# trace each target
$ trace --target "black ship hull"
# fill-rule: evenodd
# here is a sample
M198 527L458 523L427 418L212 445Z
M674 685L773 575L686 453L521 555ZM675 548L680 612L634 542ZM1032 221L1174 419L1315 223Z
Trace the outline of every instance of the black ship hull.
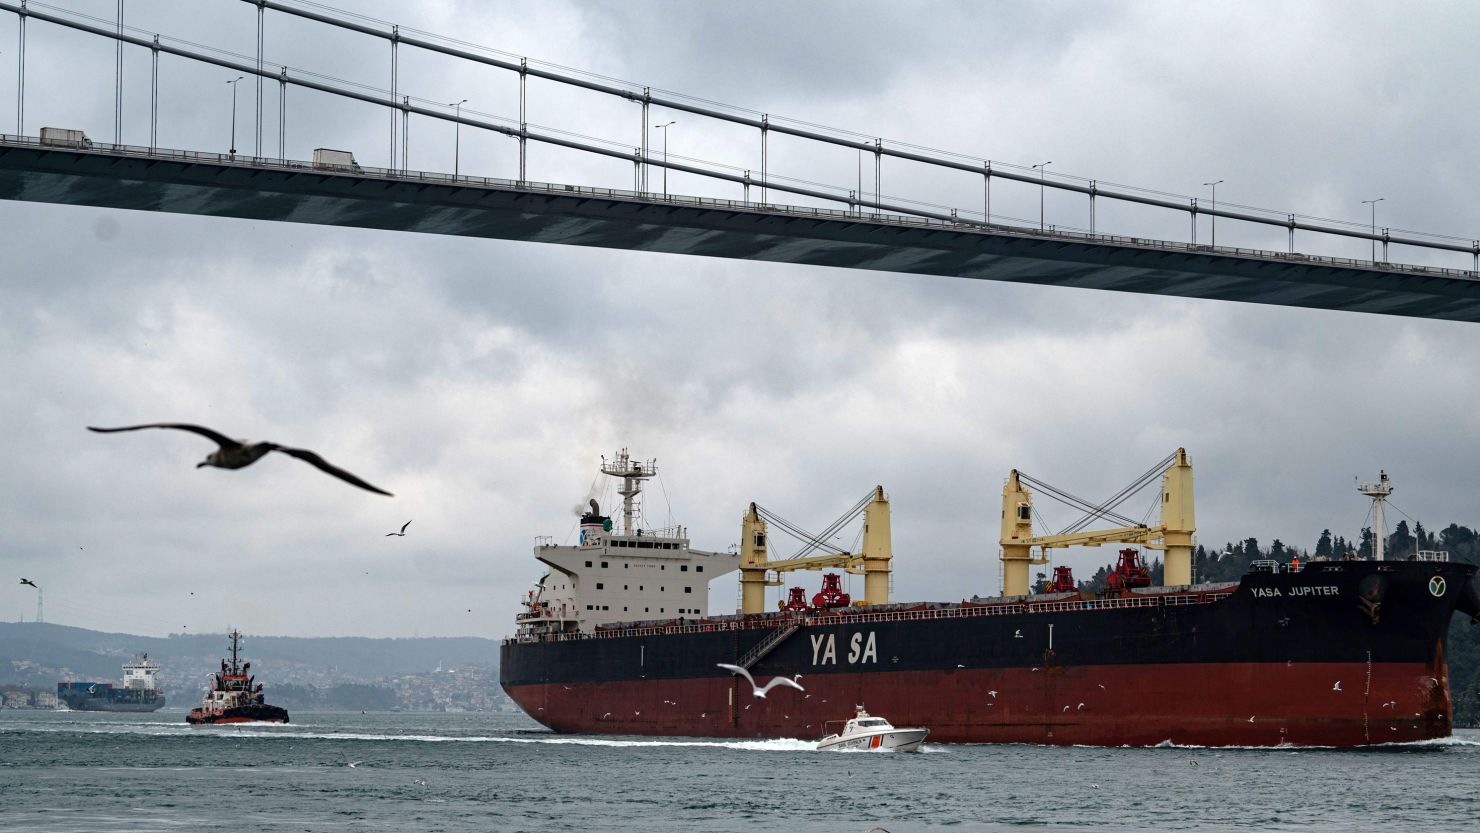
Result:
M537 721L562 732L749 737L821 737L825 723L847 717L858 703L898 724L931 728L933 741L1109 745L1172 743L1195 745L1358 745L1428 739L1449 735L1452 708L1444 654L1447 629L1455 610L1480 616L1471 565L1436 562L1313 562L1300 572L1252 573L1235 586L1179 588L1090 601L1034 597L977 604L924 605L801 615L774 614L632 629L579 638L508 640L502 648L501 681L506 692ZM806 693L778 687L765 700L753 697L748 683L715 666L763 653L750 667L757 680L799 674Z
M124 689L112 688L110 684L86 683L58 683L57 697L59 702L76 711L127 712L154 712L166 705L166 696L152 692L146 693ZM89 693L88 688L94 689L95 693Z

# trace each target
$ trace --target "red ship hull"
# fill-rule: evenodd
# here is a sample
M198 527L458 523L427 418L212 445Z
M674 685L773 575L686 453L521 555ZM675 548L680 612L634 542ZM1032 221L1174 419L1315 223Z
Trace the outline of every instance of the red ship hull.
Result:
M1110 665L1071 668L934 671L821 675L801 680L807 692L776 687L765 699L755 698L745 680L713 678L512 686L507 691L528 714L558 732L676 736L821 738L825 722L846 719L859 704L899 725L928 727L934 742L1149 746L1165 743L1194 746L1348 746L1419 741L1450 735L1452 712L1445 665L1437 659L1430 663L1366 663Z
M280 707L258 704L231 708L221 712L207 712L200 709L193 709L187 716L187 722L194 725L212 725L250 723L272 723L285 724L289 722L288 712Z

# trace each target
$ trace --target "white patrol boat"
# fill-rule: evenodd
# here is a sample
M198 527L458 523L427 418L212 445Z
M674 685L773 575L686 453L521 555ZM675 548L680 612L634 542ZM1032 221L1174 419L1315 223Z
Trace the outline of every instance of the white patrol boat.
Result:
M855 717L848 720L842 733L829 735L820 741L817 748L821 750L839 751L846 750L886 750L902 752L914 752L919 751L929 733L929 728L896 728L884 718L869 715L863 706L858 706Z

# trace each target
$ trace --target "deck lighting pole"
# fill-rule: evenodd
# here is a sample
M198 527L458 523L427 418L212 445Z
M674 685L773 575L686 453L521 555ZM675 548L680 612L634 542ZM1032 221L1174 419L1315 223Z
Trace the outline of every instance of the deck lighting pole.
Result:
M1385 198L1378 198L1371 200L1365 200L1361 203L1368 204L1371 206L1371 225L1373 238L1371 239L1372 250L1371 260L1375 263L1375 208L1377 202L1384 201Z
M663 130L663 168L663 191L665 199L668 195L667 176L668 171L667 162L667 149L668 129L671 125L676 124L676 121L671 121L667 123L654 126Z
M1225 182L1221 179L1216 181L1203 183L1204 186L1208 186L1212 188L1211 208L1213 212L1216 212L1216 189L1216 185ZM1211 246L1216 247L1216 213L1215 213L1211 214Z
M1044 220L1044 178L1046 166L1053 163L1051 160L1046 162L1033 165L1032 168L1039 170L1040 174L1040 231L1043 231L1045 227Z
M459 170L460 136L460 108L462 103L467 103L467 99L462 100L451 104L455 109L455 148L454 177L458 176Z
M235 79L225 82L232 87L232 108L231 131L231 140L229 154L233 157L236 153L235 143L236 125L236 95L238 82L244 79L244 76L239 76Z

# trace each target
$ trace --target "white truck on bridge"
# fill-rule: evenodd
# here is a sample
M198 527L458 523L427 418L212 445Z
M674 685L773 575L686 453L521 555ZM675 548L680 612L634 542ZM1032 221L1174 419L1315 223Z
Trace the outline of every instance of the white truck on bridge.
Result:
M355 160L352 152L323 148L314 149L313 162L314 168L347 169L358 171L360 167Z
M72 147L91 147L92 143L83 130L48 127L42 127L40 133L40 143L44 145L50 145Z

